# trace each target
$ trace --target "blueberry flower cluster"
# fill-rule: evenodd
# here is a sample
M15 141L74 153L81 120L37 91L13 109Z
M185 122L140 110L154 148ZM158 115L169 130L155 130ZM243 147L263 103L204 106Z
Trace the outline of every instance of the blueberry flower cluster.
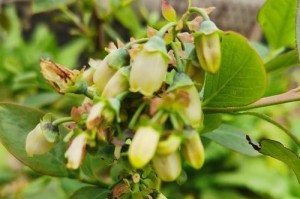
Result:
M216 73L219 69L221 61L221 47L220 40L222 33L208 17L208 9L191 8L180 20L171 21L159 30L155 31L149 31L146 38L133 40L125 45L118 41L118 47L112 45L107 49L108 53L103 60L89 60L90 69L84 70L72 70L48 60L41 60L41 67L43 76L55 90L62 94L72 93L86 95L85 99L80 107L74 107L69 117L55 120L47 114L28 135L26 142L26 150L29 156L39 155L47 152L53 148L59 139L63 139L68 147L65 153L68 169L76 169L80 167L89 149L109 145L114 146L114 164L127 161L130 166L128 173L136 177L128 178L125 191L132 190L142 180L146 179L168 181L174 181L181 175L183 161L195 169L200 169L204 163L205 155L200 136L204 118L201 105L201 91L206 73ZM174 11L164 0L163 12L166 19L174 19ZM150 183L151 191L141 185L139 189L146 195L155 195L165 199L164 195L154 194L155 185ZM68 134L62 137L57 126L63 123L67 123ZM195 12L202 16L201 20L188 21L189 15ZM184 32L184 24L188 24L189 32ZM120 182L116 187L126 185ZM144 179L140 176L152 176ZM153 175L147 174L150 169Z

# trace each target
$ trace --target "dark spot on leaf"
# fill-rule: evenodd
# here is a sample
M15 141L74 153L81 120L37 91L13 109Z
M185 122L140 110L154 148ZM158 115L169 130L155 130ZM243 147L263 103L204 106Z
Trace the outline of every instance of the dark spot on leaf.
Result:
M248 142L255 150L259 151L261 149L260 146L257 145L253 143L249 135L246 135L246 138Z

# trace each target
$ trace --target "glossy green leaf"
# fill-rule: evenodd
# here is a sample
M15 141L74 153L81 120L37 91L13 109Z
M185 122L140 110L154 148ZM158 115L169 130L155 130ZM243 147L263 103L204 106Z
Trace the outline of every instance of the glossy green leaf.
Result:
M33 0L32 3L32 11L34 14L42 12L45 12L59 8L63 6L65 6L71 3L75 2L75 0Z
M202 136L211 140L225 147L240 153L251 156L256 156L260 154L251 146L251 144L250 146L246 137L247 136L242 130L232 126L228 125L221 125L220 127L208 133L203 134Z
M237 33L232 32L228 32L223 35L221 46L222 52L222 60L220 70L215 74L207 74L204 91L204 101L203 105L211 107L219 107L242 106L249 104L261 98L265 92L266 86L266 73L261 59L255 50L251 47L246 39Z
M97 188L99 187L90 186L89 187L85 187L80 189L73 194L70 198L71 199L106 199L108 194L110 193L110 191L105 189Z
M259 151L260 153L264 155L270 156L274 158L283 162L289 166L294 172L295 173L299 183L300 183L300 160L297 154L285 147L279 142L272 140L263 140L260 142Z
M299 63L298 54L296 50L292 50L278 56L270 61L266 63L266 69L268 72L283 68L293 67L294 66L299 65Z
M272 50L276 50L283 47L295 47L295 20L296 14L297 0L267 0L261 9L258 15L258 20L263 30L265 36L271 49Z
M66 161L64 157L65 147L65 143L60 142L49 152L43 155L31 157L28 157L25 151L25 142L27 134L39 123L40 119L44 114L38 110L30 108L17 105L4 103L0 103L0 138L1 142L9 152L22 162L37 172L48 175L61 177L68 176L69 173L66 167Z

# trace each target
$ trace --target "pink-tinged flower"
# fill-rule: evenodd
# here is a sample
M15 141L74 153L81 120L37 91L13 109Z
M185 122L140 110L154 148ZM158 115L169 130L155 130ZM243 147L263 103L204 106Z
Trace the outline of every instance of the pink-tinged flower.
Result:
M70 70L70 69L59 64L57 64L49 60L40 59L41 72L44 77L48 82L57 92L62 94L66 93L69 88L75 85L78 78L81 73L80 71L76 70Z
M136 132L134 136L131 144L129 148L128 155L130 162L135 168L142 168L147 164L148 164L154 155L156 150L157 145L159 141L160 134L157 130L150 126L145 126L143 127L139 127Z
M190 165L194 168L196 169L200 169L203 166L205 158L204 149L201 141L200 136L197 131L192 131L185 142L184 143L182 147L183 155L185 159L188 163Z
M72 169L78 169L80 166L85 154L87 141L88 139L87 135L86 135L83 133L79 135L72 140L71 144L67 150L65 154L65 157L68 159L67 168Z
M105 106L105 103L103 102L99 102L93 106L90 111L88 117L86 121L86 125L88 129L92 129L96 127L100 124L101 116L103 110Z
M221 63L221 46L220 35L221 33L214 24L213 22L209 21L205 21L201 23L200 28L200 32L196 33L194 36L194 42L198 59L200 63L200 66L207 72L214 74L219 70Z
M56 142L49 141L46 137L42 128L42 124L40 122L27 136L25 145L25 149L28 156L31 157L35 155L40 155L45 153L51 150L53 147L55 143Z
M130 75L129 84L130 82L130 90L133 92L139 92L146 96L151 96L155 92L159 90L166 78L169 59L163 39L157 36L154 36L145 44L141 51L137 53L133 61L131 70Z
M181 160L179 155L178 152L176 152L166 155L155 155L153 159L152 160L153 166L155 170L156 173L161 180L166 181L173 181L177 179L180 174L182 169L181 164Z
M176 73L172 84L168 89L167 92L170 93L174 93L176 101L174 103L173 108L175 108L178 114L181 115L185 122L190 124L192 127L197 128L201 128L203 125L203 116L200 96L193 82L189 76L188 77L186 73Z

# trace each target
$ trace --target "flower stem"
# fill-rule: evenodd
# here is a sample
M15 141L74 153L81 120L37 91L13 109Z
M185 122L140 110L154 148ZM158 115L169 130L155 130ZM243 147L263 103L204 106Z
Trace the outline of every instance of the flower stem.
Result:
M57 126L64 123L68 122L72 122L73 120L73 118L71 117L65 117L57 119L52 122L52 125Z
M160 110L152 117L151 122L154 123L155 123L160 119L164 112L163 110Z
M85 93L84 94L85 96L91 99L95 98L94 97L94 93L91 89L87 88Z
M208 114L211 113L226 113L242 111L251 109L264 107L269 106L286 103L296 101L300 101L300 95L299 88L298 88L288 91L288 92L277 95L261 98L261 99L249 105L237 107L211 107L203 107L203 111Z
M192 0L188 0L188 9L190 9L192 5Z
M178 48L176 46L174 42L172 42L171 44L172 50L173 48L175 58L177 63L178 68L178 72L184 72L184 66L180 57Z
M148 41L150 39L148 38L140 38L142 39L138 39L130 42L125 45L125 49L126 47L127 49L131 47L132 45L137 44L144 43Z
M117 99L121 101L129 94L129 91L125 91L116 96Z
M171 113L170 116L170 120L172 124L175 129L179 129L180 127L180 126L176 117L174 113Z
M210 19L208 15L204 9L195 7L190 7L189 10L189 12L193 13L197 13L198 14L202 17L203 17L204 20L209 21L210 21Z
M157 34L158 36L163 37L164 34L172 27L177 25L177 23L175 22L171 22L167 24L160 29Z
M145 107L146 105L145 101L144 103L143 103L139 106L137 110L134 114L128 126L129 129L133 129L136 123L138 118Z

